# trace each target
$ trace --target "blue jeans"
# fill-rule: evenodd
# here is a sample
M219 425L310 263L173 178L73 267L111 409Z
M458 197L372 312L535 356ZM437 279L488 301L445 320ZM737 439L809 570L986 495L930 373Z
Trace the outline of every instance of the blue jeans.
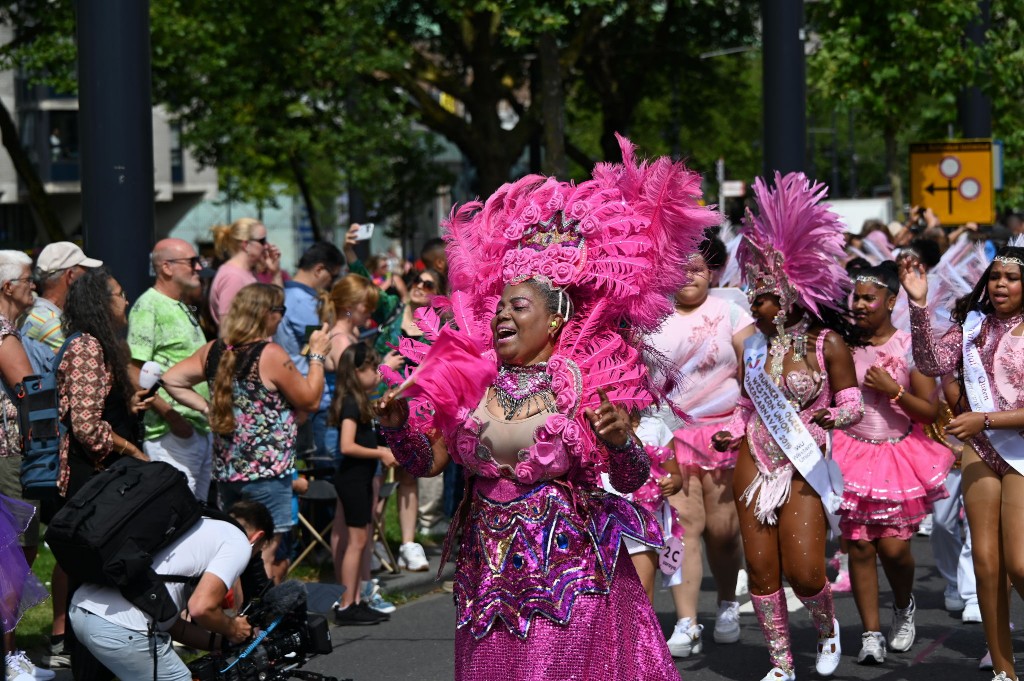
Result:
M122 627L72 604L68 614L79 643L84 644L95 657L120 679L153 679L154 661L153 643L155 637L156 651L156 681L191 681L193 677L186 665L174 651L169 633L157 632L152 639L146 632L140 632Z

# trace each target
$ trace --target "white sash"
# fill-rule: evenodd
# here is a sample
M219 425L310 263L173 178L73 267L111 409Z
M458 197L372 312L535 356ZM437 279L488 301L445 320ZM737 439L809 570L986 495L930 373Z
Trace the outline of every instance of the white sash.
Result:
M984 413L999 411L976 343L985 315L977 311L972 311L968 315L963 328L963 372L968 401L973 411ZM1017 431L1008 429L994 429L985 431L978 435L984 435L1005 461L1020 473L1024 474L1024 440Z
M758 332L744 342L744 386L748 396L753 402L762 421L769 433L796 469L820 496L827 518L835 536L839 536L839 520L836 513L842 501L843 483L841 473L836 463L822 456L821 449L783 392L765 371L768 354L766 336Z

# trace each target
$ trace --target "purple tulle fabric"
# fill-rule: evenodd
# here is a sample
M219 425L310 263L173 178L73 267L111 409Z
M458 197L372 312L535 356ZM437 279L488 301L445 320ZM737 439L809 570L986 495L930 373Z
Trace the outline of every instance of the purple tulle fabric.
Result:
M621 542L625 538L660 546L662 533L654 517L620 497L597 490L574 488L560 480L528 486L507 479L476 478L455 577L454 594L457 609L456 680L532 679L679 679L653 610Z
M5 633L12 631L20 620L25 611L46 599L49 595L47 590L32 573L27 563L22 549L18 543L18 536L27 528L35 509L29 504L0 494L0 618Z

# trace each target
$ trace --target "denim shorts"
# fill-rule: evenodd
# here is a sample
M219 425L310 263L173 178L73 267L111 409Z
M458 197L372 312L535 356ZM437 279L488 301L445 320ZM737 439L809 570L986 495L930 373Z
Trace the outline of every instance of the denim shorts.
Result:
M283 476L252 481L218 482L217 486L222 509L226 511L238 500L245 499L262 503L269 511L273 519L276 533L287 533L294 524L292 514L292 475L288 473Z
M80 644L84 644L97 659L120 679L133 679L146 680L154 678L154 642L158 681L191 681L192 675L188 668L173 649L170 635L161 631L154 634L155 641L145 632L140 632L125 628L71 604L68 615Z

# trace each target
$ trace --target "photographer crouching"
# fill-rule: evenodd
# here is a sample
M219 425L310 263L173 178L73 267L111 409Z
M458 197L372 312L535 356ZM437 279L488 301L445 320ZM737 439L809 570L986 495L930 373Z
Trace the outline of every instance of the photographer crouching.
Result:
M120 679L154 678L160 681L192 681L193 674L173 649L172 639L190 647L205 650L219 650L226 644L240 644L251 638L254 630L245 616L230 616L221 607L230 588L241 578L243 592L258 595L267 579L259 555L267 538L273 535L273 521L266 508L255 502L242 502L228 511L246 531L229 522L204 517L178 539L155 554L152 565L155 572L164 577L164 583L178 611L187 614L156 623L121 594L119 589L87 583L78 589L71 602L69 616L80 642L104 665Z

